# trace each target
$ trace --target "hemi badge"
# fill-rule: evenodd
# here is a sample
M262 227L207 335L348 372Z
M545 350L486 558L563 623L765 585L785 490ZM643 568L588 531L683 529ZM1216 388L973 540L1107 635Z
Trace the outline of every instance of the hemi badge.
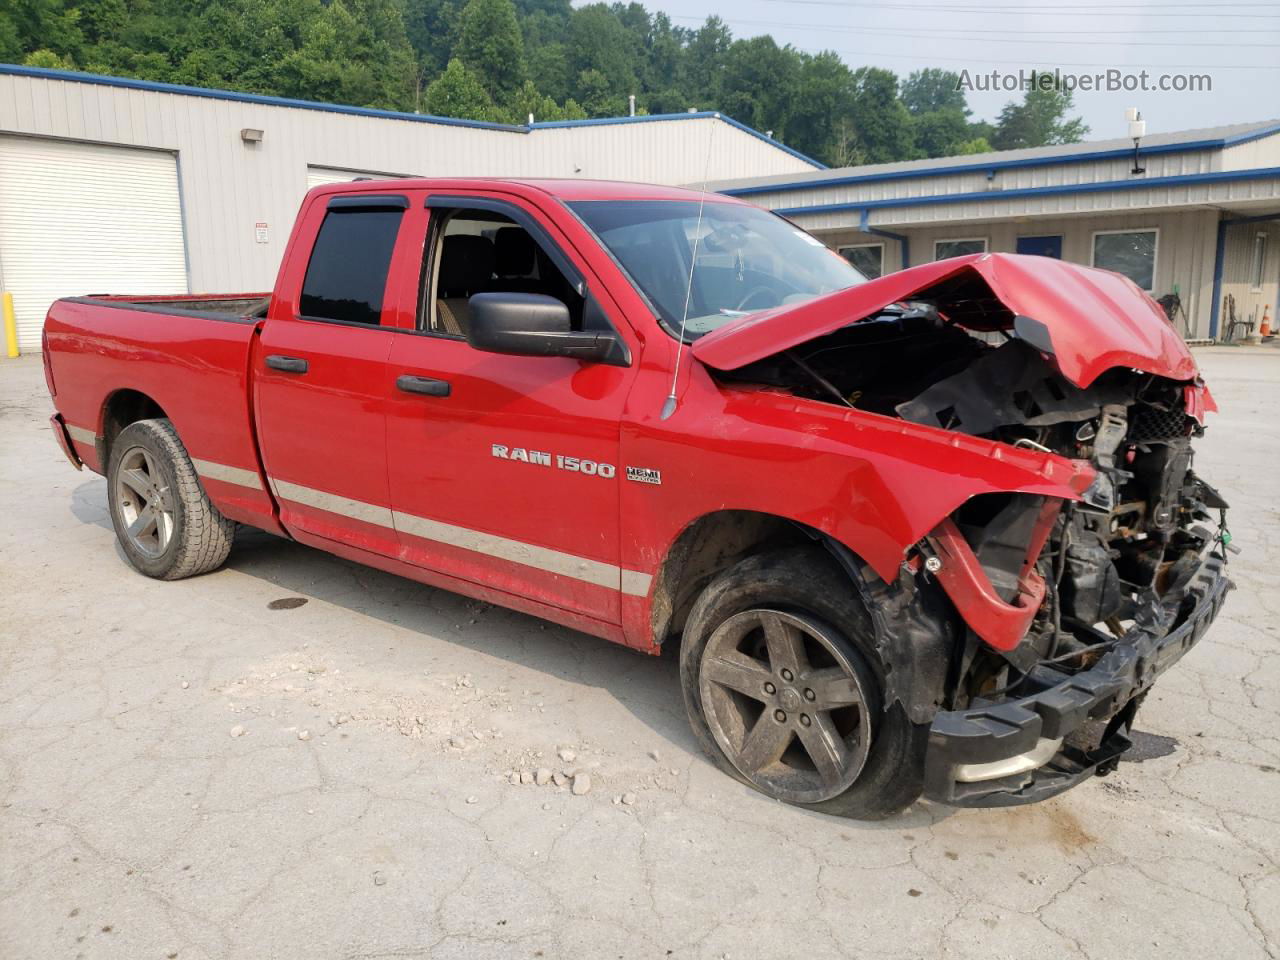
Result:
M628 480L644 483L658 485L662 484L661 473L658 469L643 467L627 466L626 471L626 476Z

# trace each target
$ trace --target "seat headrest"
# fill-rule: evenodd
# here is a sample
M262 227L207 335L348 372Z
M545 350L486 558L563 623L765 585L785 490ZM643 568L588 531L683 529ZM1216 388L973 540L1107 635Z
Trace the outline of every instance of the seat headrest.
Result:
M494 239L496 274L501 277L526 277L533 271L535 245L533 240L521 226L500 227L496 232Z
M456 297L467 296L484 290L492 278L494 265L494 250L492 242L487 237L470 235L453 235L444 237L438 281L438 297Z

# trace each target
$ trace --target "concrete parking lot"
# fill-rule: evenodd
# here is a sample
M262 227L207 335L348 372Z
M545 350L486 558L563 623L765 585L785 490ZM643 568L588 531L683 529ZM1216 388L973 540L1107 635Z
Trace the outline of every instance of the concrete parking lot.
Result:
M700 756L684 718L675 665L259 534L244 535L223 571L179 583L152 582L127 568L114 544L101 477L73 471L53 442L39 357L0 362L0 958L28 958L771 958L1280 958L1280 406L1280 348L1211 348L1197 354L1222 408L1199 448L1198 468L1231 499L1237 589L1207 640L1160 682L1139 718L1142 760L1039 807L961 812L925 803L883 824L839 820L771 803L718 773ZM578 772L590 776L590 791L577 796L559 775Z

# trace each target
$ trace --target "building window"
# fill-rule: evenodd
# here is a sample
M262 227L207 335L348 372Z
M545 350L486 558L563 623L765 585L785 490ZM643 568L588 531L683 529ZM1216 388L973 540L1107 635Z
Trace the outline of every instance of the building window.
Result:
M938 260L967 255L985 253L987 249L987 238L963 238L959 239L936 240L934 244L934 260Z
M1251 288L1253 292L1261 292L1263 286L1265 269L1267 257L1268 233L1259 231L1255 236L1252 264L1250 274Z
M391 257L403 212L399 209L329 209L317 236L301 292L300 313L307 318L373 325L379 325Z
M876 279L882 276L883 272L884 244L860 244L839 247L838 252L853 266L868 279Z
M1130 279L1143 290L1149 292L1153 291L1157 250L1158 230L1144 230L1096 232L1093 237L1092 266L1120 273Z

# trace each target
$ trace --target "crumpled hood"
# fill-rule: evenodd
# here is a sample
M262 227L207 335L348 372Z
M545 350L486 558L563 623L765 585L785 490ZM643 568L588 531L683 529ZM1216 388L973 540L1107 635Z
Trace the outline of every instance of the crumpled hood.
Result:
M997 253L970 255L918 266L805 302L753 314L731 322L694 342L690 350L705 365L722 370L734 370L874 315L891 304L910 299L937 300L940 313L974 330L1013 329L1017 318L1018 333L1049 356L1064 377L1083 389L1109 368L1124 366L1180 381L1196 378L1198 370L1189 350L1156 303L1125 276L1044 257ZM962 299L984 286L1004 309L973 316L963 314ZM947 291L959 292L954 311L948 309Z

